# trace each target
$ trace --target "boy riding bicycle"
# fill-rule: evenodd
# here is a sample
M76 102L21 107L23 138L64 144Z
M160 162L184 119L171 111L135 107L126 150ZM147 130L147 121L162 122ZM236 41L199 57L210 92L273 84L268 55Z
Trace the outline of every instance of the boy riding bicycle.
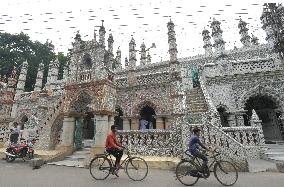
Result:
M208 151L210 151L210 149L205 146L205 145L201 143L200 139L199 139L201 131L199 128L194 128L193 131L193 135L190 137L188 146L189 146L190 153L194 156L199 158L203 160L203 161L200 172L204 173L203 172L207 167L208 160L205 154L203 153L199 150L199 145L204 149Z

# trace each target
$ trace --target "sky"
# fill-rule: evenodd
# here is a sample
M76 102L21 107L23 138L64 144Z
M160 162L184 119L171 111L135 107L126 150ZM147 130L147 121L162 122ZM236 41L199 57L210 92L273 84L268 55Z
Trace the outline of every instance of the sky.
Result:
M149 51L152 57L152 63L168 60L167 22L171 19L176 25L175 29L176 33L178 53L178 57L187 57L200 54L204 54L203 43L201 32L205 28L211 32L210 23L214 17L221 22L221 28L223 31L223 37L226 43L226 49L230 49L241 46L239 30L237 26L239 21L240 17L248 23L249 35L253 34L258 37L260 43L266 43L265 39L266 35L261 26L260 16L262 12L264 0L254 1L247 0L229 1L205 0L196 1L186 0L0 0L1 4L0 9L0 32L8 32L13 34L23 32L29 35L32 40L37 40L44 43L47 39L55 45L55 52L63 52L66 54L72 46L76 32L79 30L83 40L91 40L94 35L94 29L98 37L98 31L103 19L106 30L106 40L111 32L114 39L114 54L119 46L121 48L123 62L125 57L128 57L128 48L132 35L136 42L136 48L138 51L143 41L146 45L146 47L150 47L152 43L156 43L156 48L151 48ZM140 59L139 52L136 59Z

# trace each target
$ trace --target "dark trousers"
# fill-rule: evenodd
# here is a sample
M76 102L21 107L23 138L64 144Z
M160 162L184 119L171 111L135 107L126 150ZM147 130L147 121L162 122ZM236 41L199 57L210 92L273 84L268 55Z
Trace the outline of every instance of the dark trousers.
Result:
M204 170L207 166L208 160L206 156L205 155L198 151L196 151L193 155L197 157L198 158L202 159L203 161L201 168L201 171L205 171Z
M115 165L117 167L118 167L123 154L123 151L118 149L112 148L114 149L107 149L106 151L112 155L116 158Z

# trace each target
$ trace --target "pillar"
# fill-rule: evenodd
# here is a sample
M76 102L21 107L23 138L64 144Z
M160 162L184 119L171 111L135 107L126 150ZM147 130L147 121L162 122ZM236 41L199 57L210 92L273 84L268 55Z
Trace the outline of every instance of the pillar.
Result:
M128 118L124 117L123 118L123 130L130 130L130 122Z
M108 116L108 131L111 131L111 126L114 125L114 116Z
M132 117L134 118L131 118L131 130L138 130L139 128L139 119L136 118L136 117Z
M172 125L173 121L173 119L171 118L166 118L165 121L165 125L166 129L170 129Z
M96 126L95 143L93 147L92 146L92 151L94 154L103 153L105 149L105 142L108 132L109 132L108 125L109 122L108 117L107 115L97 115L95 116Z
M75 118L73 117L64 117L63 124L62 130L63 128L62 135L62 141L61 145L64 146L72 147L73 149L74 139L75 123Z

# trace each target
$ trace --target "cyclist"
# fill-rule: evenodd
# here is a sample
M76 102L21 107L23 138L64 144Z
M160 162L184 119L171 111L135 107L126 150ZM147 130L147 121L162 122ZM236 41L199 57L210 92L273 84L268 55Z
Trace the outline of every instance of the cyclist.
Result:
M106 145L106 151L112 155L116 158L115 164L116 170L114 172L115 175L118 176L118 170L119 170L121 166L120 165L120 161L122 157L123 153L123 148L122 146L116 139L117 126L116 125L112 125L111 128L111 132L107 135L106 142L105 147Z
M188 146L189 146L190 153L194 156L195 156L203 160L203 162L201 168L201 170L202 174L207 167L208 160L205 154L201 153L199 149L199 145L204 149L208 151L210 151L209 147L208 149L204 144L202 144L199 138L201 133L201 130L198 128L194 128L193 131L193 135L190 137Z

